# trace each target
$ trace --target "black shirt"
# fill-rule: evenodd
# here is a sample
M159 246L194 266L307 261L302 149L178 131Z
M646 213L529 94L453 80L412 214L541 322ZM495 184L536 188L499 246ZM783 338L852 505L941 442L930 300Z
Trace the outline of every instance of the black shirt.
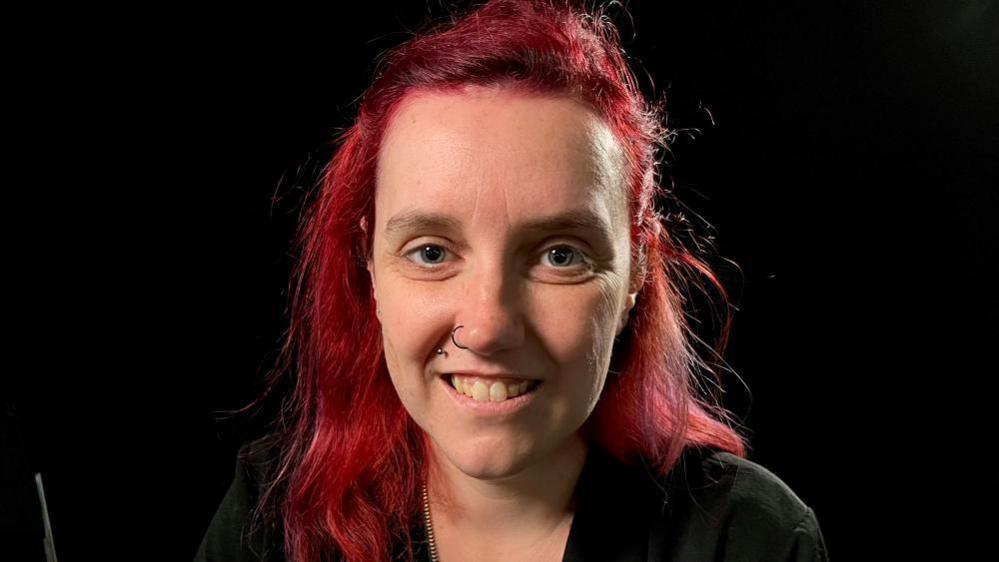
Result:
M828 560L824 539L814 512L778 477L760 465L725 452L689 447L676 467L665 478L655 478L642 466L625 465L596 447L591 447L576 488L576 508L562 562L637 562L641 561L728 562L742 561L819 562ZM237 463L234 480L222 501L200 545L195 561L282 562L279 532L255 534L248 539L242 534L257 497L257 483L261 475L250 463ZM413 530L412 538L421 559L428 560L424 531L421 525Z

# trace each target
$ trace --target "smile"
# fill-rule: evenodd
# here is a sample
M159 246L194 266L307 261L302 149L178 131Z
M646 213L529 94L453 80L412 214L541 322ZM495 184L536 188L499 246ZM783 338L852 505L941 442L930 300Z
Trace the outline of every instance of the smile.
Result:
M539 388L543 383L537 380L525 380L518 383L511 380L484 380L484 377L468 377L457 374L446 374L439 377L440 383L457 406L477 414L486 415L509 414L523 409L533 402Z
M460 393L470 397L479 402L501 402L527 392L534 389L541 382L536 380L512 379L505 379L488 377L470 376L462 374L451 374L446 376L452 387Z

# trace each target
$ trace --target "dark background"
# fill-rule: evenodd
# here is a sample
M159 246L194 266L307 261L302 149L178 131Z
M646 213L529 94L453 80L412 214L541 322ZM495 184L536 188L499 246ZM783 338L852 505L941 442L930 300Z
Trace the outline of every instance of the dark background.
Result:
M233 455L245 430L216 420L216 412L244 404L275 357L282 329L293 230L301 202L340 128L347 126L378 55L445 10L434 0L315 11L163 7L142 12L105 9L13 13L4 25L7 152L5 198L10 358L3 379L3 540L4 559L42 560L32 472L43 473L60 560L189 560L232 475ZM690 211L703 217L723 259L715 260L738 306L728 360L752 392L730 375L726 403L752 430L750 458L777 473L818 514L833 560L985 555L985 536L995 532L999 468L993 387L997 308L996 228L999 140L999 7L995 1L745 3L635 2L627 3L634 23L615 9L626 47L667 100L671 126L678 131L667 168Z

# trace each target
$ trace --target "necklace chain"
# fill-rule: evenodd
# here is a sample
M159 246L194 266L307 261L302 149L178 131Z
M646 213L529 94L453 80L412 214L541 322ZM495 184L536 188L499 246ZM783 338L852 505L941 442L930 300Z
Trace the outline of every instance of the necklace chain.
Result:
M439 562L432 522L430 513L429 498L426 482L422 487L423 511L424 520L428 542L428 549L431 562Z

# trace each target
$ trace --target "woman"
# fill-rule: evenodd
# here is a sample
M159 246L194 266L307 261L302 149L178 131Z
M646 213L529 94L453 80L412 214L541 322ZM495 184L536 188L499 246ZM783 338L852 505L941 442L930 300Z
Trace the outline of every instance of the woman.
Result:
M601 13L589 14L573 2L498 0L408 42L390 53L331 162L303 224L290 330L278 373L295 374L274 433L244 448L235 479L201 544L197 560L538 560L824 560L825 546L814 513L776 476L746 459L746 443L729 425L726 411L696 393L702 364L692 347L680 290L702 275L721 288L706 265L681 245L657 207L656 157L667 136L658 109L645 103L620 52L616 31Z

